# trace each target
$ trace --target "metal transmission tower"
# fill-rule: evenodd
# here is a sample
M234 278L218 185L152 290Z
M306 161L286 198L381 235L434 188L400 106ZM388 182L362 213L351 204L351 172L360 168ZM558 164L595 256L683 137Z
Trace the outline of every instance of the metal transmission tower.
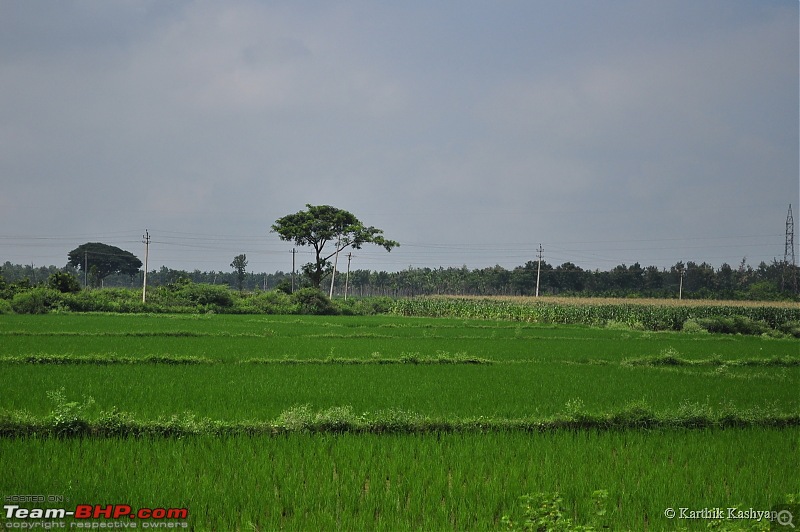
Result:
M791 279L793 291L797 294L797 267L794 246L794 225L791 204L789 206L786 222L785 247L783 266L781 289L784 290L787 282L786 275L791 260Z

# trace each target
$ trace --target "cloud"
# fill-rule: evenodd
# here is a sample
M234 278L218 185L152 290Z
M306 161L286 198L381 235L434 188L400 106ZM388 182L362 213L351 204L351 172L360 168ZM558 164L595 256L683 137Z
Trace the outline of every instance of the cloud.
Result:
M274 220L309 203L329 203L352 211L399 241L436 243L467 242L463 256L426 254L430 262L503 262L494 253L479 258L468 250L503 242L603 241L609 238L656 240L697 233L716 236L772 234L771 215L781 230L786 200L798 196L797 6L793 4L669 3L612 2L460 4L271 3L239 0L227 2L4 3L0 19L0 170L12 207L1 209L0 223L11 232L45 234L61 228L80 235L99 225L140 233L145 226L203 234L263 234ZM37 218L23 227L18 213L36 208ZM404 248L392 252L390 265L404 264ZM637 260L673 260L648 251ZM230 264L225 249L219 267Z

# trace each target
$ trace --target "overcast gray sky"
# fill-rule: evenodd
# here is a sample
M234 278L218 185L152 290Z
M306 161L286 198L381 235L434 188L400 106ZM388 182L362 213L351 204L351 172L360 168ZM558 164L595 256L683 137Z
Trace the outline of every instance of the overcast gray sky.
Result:
M150 267L227 271L234 256L246 252L251 272L291 270L291 246L269 230L276 219L314 203L346 209L403 245L390 253L373 246L354 252L352 268L394 271L412 267L514 267L534 258L541 242L546 262L556 265L569 261L588 269L609 269L620 263L666 267L680 261L738 264L745 255L750 264L783 258L787 207L792 203L800 242L798 11L797 0L578 1L292 1L0 0L0 262L64 266L69 251L90 240L116 245L143 258L142 234L151 232Z

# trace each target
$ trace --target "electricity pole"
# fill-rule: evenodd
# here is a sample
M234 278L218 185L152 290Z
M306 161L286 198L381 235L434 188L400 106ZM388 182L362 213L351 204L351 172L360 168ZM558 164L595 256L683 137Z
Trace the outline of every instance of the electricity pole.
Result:
M148 264L149 248L150 238L148 229L143 237L143 243L145 243L145 257L144 268L143 285L142 302L145 303L146 301L146 285Z
M352 252L348 253L348 260L346 277L344 293L344 299L346 302L347 298L348 288L349 282L350 264L352 256Z
M542 257L543 249L541 243L540 243L538 251L538 260L537 275L536 290L535 297L539 298L539 290L540 274Z
M295 258L296 250L294 247L292 250L292 269L291 282L292 280L291 292L293 293L295 289Z
M337 268L340 241L341 243L340 236L337 240L337 249L335 255L334 265L332 273L330 292L329 299L330 297L332 300L336 272Z

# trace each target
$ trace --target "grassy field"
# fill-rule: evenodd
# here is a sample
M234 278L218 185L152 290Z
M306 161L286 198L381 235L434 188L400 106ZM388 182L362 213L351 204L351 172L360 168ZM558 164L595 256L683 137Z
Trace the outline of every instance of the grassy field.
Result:
M347 529L503 529L502 515L519 516L520 495L560 492L565 517L584 524L600 519L613 529L705 529L708 520L667 520L664 509L741 506L767 509L800 492L800 344L795 338L707 334L456 318L169 315L52 314L40 316L0 315L0 422L12 428L0 442L0 495L55 494L70 498L67 506L84 503L189 509L188 525L198 530ZM111 418L152 429L148 436L110 437L98 429ZM48 428L66 419L90 437L54 438ZM592 492L607 489L607 513L599 519L592 501ZM171 437L154 436L166 426Z

